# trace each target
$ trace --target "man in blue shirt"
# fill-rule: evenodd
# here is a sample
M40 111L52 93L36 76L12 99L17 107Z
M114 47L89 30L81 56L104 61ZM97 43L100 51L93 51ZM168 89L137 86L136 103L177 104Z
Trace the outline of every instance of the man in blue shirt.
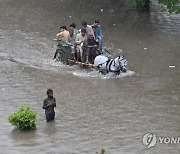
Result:
M98 49L100 54L102 51L102 37L101 26L99 20L95 20L94 25L94 29L95 39L98 44Z

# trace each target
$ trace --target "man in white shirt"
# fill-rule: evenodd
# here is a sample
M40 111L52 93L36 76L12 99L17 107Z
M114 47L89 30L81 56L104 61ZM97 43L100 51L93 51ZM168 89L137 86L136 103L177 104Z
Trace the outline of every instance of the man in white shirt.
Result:
M82 56L82 51L83 53L82 47L85 40L87 39L86 30L85 28L82 28L80 33L78 34L77 34L75 42L77 46L76 47L78 53L81 58Z

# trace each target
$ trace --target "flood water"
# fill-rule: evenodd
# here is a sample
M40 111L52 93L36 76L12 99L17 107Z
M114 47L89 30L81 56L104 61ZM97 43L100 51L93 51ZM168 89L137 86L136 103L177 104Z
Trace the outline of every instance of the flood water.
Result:
M153 147L145 150L142 140L143 136L147 133L156 133L158 137L180 137L180 44L180 15L170 14L161 11L156 2L152 2L151 13L138 14L134 5L122 5L118 0L58 0L54 1L44 0L0 0L0 112L0 153L5 154L37 153L78 154L94 154L102 148L104 148L108 154L153 154L168 153L179 154L180 148L180 143L172 144L160 144L159 142ZM56 44L53 40L58 32L61 25L68 25L75 21L77 28L81 28L81 23L84 19L91 25L95 19L99 19L102 25L103 37L103 45L115 56L123 54L128 62L128 73L116 77L100 76L95 70L88 71L76 66L65 66L60 63L53 63L52 59L56 48ZM37 112L37 130L28 132L25 131L21 132L17 130L8 122L7 117L12 113L17 110L20 105L27 105L31 106L33 110ZM50 123L46 123L42 102L46 97L46 90L52 87L57 102L55 122Z

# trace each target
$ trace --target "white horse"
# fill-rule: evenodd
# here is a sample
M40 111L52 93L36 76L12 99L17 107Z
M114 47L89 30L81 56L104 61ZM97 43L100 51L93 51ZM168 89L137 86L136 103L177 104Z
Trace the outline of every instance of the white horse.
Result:
M127 61L124 58L124 56L120 56L115 58L116 59L109 58L105 56L101 55L100 55L96 57L94 61L94 64L98 67L99 71L100 72L104 74L111 73L113 75L119 75L121 71L122 72L126 72L126 65Z

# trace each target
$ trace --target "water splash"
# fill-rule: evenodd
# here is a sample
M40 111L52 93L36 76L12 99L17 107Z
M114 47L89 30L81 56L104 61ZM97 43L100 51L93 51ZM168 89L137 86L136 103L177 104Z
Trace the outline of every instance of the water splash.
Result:
M109 74L105 75L100 74L98 71L94 70L88 72L85 70L81 71L77 71L73 72L73 75L79 77L83 78L87 78L102 79L111 79L118 78L122 78L130 76L132 76L136 73L133 71L129 70L128 69L126 73L122 73L119 75L114 76Z

